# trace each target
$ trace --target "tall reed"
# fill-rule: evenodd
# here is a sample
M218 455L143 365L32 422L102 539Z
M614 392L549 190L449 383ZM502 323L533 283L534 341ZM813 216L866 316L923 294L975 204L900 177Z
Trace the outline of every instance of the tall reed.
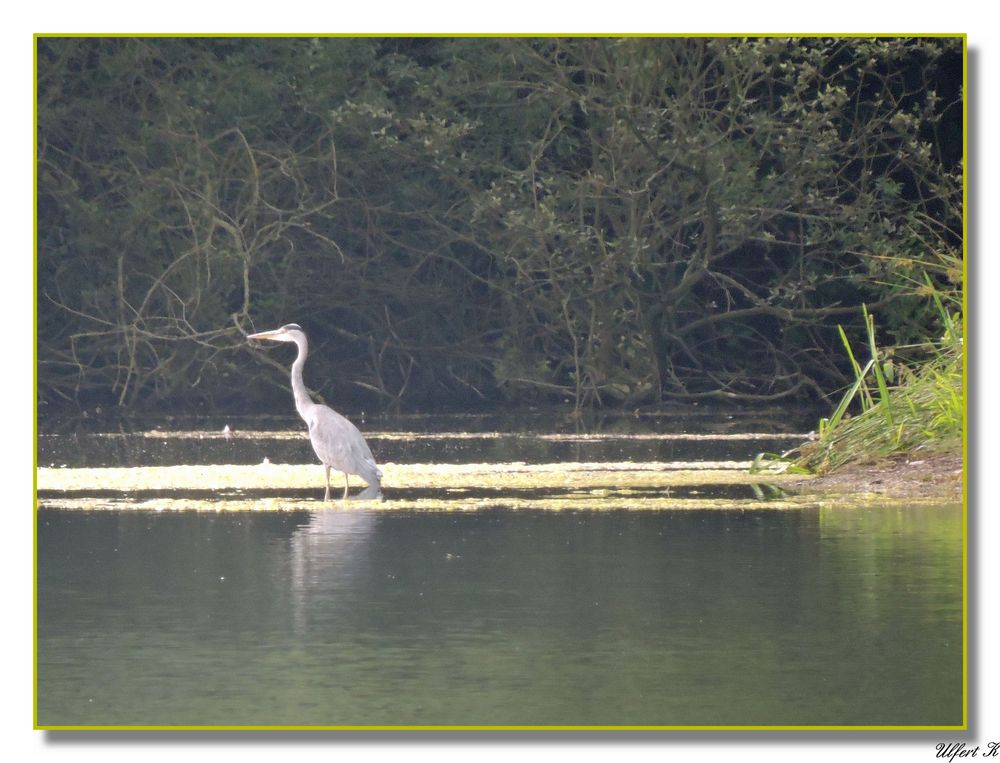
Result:
M928 278L927 284L944 328L944 336L922 345L896 349L923 349L927 360L913 368L893 362L894 353L882 350L876 345L874 317L863 307L868 360L861 366L842 327L837 327L855 377L829 418L821 419L816 440L799 448L794 466L817 472L829 471L849 462L870 461L903 453L916 455L921 452L960 451L964 430L965 414L963 377L964 351L960 316L950 313ZM849 410L856 401L857 415L850 417Z

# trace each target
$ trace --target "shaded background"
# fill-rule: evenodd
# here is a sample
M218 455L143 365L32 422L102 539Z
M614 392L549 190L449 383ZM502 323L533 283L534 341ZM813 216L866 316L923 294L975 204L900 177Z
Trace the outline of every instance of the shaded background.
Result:
M305 377L319 395L347 408L553 401L604 406L718 398L740 402L823 398L851 373L835 325L860 338L860 303L868 303L886 343L903 346L942 334L927 282L961 309L962 39L398 38L38 38L38 391L41 415L88 406L227 411L287 406L287 351L250 348L244 333L295 321L309 332L314 352Z

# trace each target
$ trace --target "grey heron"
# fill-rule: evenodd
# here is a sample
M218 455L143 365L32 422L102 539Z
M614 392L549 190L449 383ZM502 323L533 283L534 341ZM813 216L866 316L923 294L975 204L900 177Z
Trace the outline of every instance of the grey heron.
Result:
M327 406L312 402L303 381L302 370L308 354L308 342L305 334L298 324L287 324L275 330L261 332L248 335L248 339L294 342L299 350L291 369L291 383L296 409L307 425L311 443L316 454L325 467L326 485L324 501L328 501L330 496L330 472L332 468L344 473L345 480L344 499L348 497L348 475L353 474L360 476L379 495L382 475L363 436L353 423Z

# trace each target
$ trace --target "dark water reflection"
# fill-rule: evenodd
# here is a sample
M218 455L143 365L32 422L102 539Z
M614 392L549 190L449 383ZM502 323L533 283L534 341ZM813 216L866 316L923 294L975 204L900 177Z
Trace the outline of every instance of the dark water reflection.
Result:
M762 450L781 452L802 443L802 433L811 430L818 418L815 412L795 409L777 412L727 413L716 408L686 406L682 409L654 414L593 414L580 418L556 411L447 415L354 416L380 463L559 462L738 460L750 458ZM265 458L274 463L308 463L315 460L303 423L293 416L211 418L181 417L119 421L113 426L83 419L47 422L38 441L38 465L49 467L162 466L181 464L258 464ZM726 434L752 432L767 433L764 440L711 440L633 439L633 435L654 436L679 433ZM536 433L600 435L609 439L594 441L548 441L536 439ZM389 433L465 433L462 437L443 439L379 436ZM226 425L237 434L229 440L220 435Z
M236 514L38 511L38 722L42 725L628 724L885 725L959 724L962 720L961 506L874 510L603 512L490 511L425 513L343 511Z
M379 463L492 463L517 461L529 463L573 462L740 460L750 459L763 449L775 452L787 450L802 442L802 435L756 441L638 440L625 438L586 442L553 442L535 439L528 435L506 435L498 437L427 440L380 439L376 433L366 437ZM270 438L242 436L229 440L214 436L203 438L158 437L146 435L52 435L39 440L39 465L57 467L162 466L189 464L260 464L265 457L272 463L309 463L316 460L304 430L301 437Z

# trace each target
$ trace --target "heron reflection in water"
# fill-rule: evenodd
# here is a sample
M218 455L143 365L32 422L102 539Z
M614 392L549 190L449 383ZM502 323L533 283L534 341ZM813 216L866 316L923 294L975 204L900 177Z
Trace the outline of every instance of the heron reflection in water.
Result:
M357 427L346 418L325 405L318 404L312 401L303 382L302 370L308 354L308 342L305 334L298 324L287 324L275 330L261 332L248 335L248 339L294 342L299 350L291 369L291 384L297 412L307 425L311 443L316 454L325 467L326 479L325 501L330 500L330 470L335 469L344 473L345 483L343 498L348 497L348 476L352 474L360 476L369 486L361 494L366 497L380 497L382 473L378 467L367 443Z

